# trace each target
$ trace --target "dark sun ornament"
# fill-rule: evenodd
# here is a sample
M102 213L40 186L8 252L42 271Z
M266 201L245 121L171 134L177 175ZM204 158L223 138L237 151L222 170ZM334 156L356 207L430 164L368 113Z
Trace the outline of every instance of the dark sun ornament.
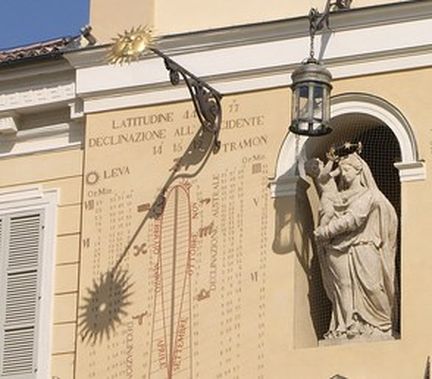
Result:
M133 28L129 31L125 31L124 34L118 34L117 38L113 38L114 42L108 55L108 61L113 64L118 64L128 63L139 58L144 52L154 46L155 40L152 29L147 26L135 28Z
M98 281L93 280L93 288L87 288L88 296L83 298L84 304L79 308L81 309L79 326L82 340L88 340L94 343L97 339L102 340L105 334L109 339L110 333L114 331L116 326L121 323L121 317L127 315L125 309L131 302L127 300L131 294L129 290L133 286L129 283L129 279L125 272L114 271L101 275Z

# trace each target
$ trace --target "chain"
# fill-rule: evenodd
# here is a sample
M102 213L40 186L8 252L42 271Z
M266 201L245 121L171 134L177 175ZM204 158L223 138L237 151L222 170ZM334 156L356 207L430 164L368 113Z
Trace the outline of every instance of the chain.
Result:
M315 35L316 34L312 33L310 35L310 58L313 59L314 59L315 52L314 47L314 39Z
M310 45L310 59L314 59L315 54L314 41L315 36L317 31L320 30L320 22L319 17L320 15L317 9L313 8L312 7L309 13L309 23Z

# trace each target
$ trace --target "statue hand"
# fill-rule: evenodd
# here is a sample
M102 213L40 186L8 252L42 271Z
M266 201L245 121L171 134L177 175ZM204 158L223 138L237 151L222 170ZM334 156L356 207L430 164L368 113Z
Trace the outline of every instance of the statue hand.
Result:
M332 146L326 154L326 158L330 161L337 162L339 160L339 156L336 154L336 150L335 147Z
M316 240L318 241L316 242L321 242L328 238L326 238L324 228L320 226L319 226L313 231Z

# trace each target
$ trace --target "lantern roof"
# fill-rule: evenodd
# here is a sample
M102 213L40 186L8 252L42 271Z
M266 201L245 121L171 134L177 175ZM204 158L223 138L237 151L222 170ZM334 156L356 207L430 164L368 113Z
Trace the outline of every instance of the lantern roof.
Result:
M305 61L295 69L291 76L292 80L292 86L297 85L304 82L308 82L312 81L315 82L324 83L331 87L332 76L329 70L321 63L317 60L313 58L309 58Z

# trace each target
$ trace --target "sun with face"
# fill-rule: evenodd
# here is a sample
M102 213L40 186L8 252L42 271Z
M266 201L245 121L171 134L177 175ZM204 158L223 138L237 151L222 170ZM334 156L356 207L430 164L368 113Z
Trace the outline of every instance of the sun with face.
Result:
M147 26L139 26L137 29L133 28L129 31L125 31L124 34L119 34L116 38L112 38L114 42L108 55L108 61L113 64L118 64L128 63L131 61L137 59L149 49L154 46L155 40L152 29Z

